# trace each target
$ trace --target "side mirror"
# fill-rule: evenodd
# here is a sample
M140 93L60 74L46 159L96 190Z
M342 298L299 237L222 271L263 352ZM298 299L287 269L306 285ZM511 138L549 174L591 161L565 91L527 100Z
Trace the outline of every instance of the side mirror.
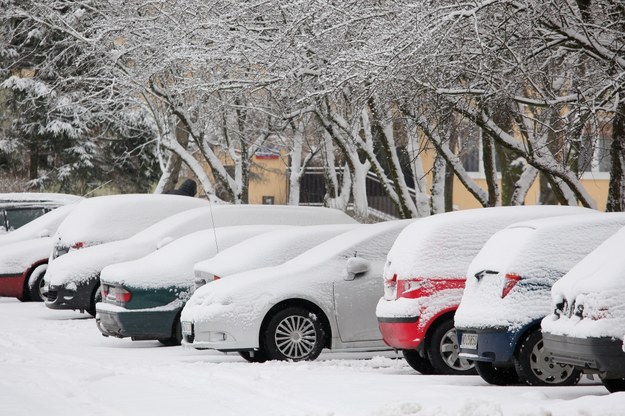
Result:
M346 264L347 271L347 275L345 279L349 281L354 280L357 276L362 274L366 272L370 269L370 263L368 260L358 257L350 257L347 261L347 266Z
M43 238L52 236L50 234L50 230L46 228L43 228L38 234L38 238Z
M157 243L157 249L161 249L162 248L173 241L174 241L174 238L170 237L166 237L162 239Z

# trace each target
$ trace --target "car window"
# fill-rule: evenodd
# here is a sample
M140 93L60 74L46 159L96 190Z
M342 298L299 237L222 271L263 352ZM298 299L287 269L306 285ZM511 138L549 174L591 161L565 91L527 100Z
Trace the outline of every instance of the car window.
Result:
M6 225L9 231L17 229L42 215L46 213L46 209L42 208L15 208L11 209L6 209Z

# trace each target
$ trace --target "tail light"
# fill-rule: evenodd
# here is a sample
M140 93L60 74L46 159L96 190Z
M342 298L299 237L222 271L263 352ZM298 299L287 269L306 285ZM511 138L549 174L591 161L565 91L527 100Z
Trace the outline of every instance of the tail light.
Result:
M504 278L504 285L502 291L501 298L505 298L508 294L516 285L521 279L521 276L514 274L506 274Z
M132 297L131 292L121 287L110 286L108 285L102 285L102 293L103 299L108 299L106 300L122 303L126 303L130 301Z
M71 246L72 249L76 249L77 250L83 248L84 248L85 245L84 242L77 242Z
M219 280L222 278L220 277L215 275L214 277L213 275L213 281Z
M384 279L384 298L387 300L395 300L397 297L397 292L396 288L397 282L397 275L395 274L389 279Z
M397 297L410 298L417 298L422 297L422 293L418 290L423 287L424 283L423 279L409 279L405 280L400 280L397 285Z

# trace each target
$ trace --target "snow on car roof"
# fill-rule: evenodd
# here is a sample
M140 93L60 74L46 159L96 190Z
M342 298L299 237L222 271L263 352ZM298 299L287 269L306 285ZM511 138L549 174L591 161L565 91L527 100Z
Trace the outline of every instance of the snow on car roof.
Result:
M534 218L587 213L598 213L598 211L582 208L566 206L520 206L518 207L494 207L444 213L421 219L403 230L388 254L384 275L388 278L394 274L401 279L413 277L445 277L456 278L465 276L468 265L491 235L513 223Z
M192 286L194 282L193 267L195 263L212 257L220 250L224 250L248 238L279 229L291 229L296 227L291 226L269 225L246 225L242 226L220 227L213 229L200 231L189 234L148 255L136 260L107 266L101 271L101 280L105 282L145 288L187 285ZM241 258L245 253L240 253Z
M11 202L29 203L34 202L47 202L62 205L69 204L83 199L82 197L68 194L54 193L28 193L0 193L0 204Z
M161 194L128 194L97 197L84 200L79 205L60 225L54 239L65 245L70 245L79 241L111 241L126 238L169 216L189 209L207 206L208 202L202 199L184 196Z
M312 265L324 262L325 260L364 242L369 242L368 247L368 251L372 253L386 252L388 242L380 237L385 234L396 232L398 233L407 226L416 220L408 219L410 220L397 220L384 222L373 224L363 224L350 231L341 234L325 242L318 245L282 265L286 267L298 267L303 266L308 267ZM359 253L350 253L350 255L356 255Z
M221 252L212 258L194 265L196 273L205 272L222 277L241 271L281 264L311 248L339 234L352 230L359 225L349 224L334 224L302 227L283 230L277 230L251 238ZM243 257L240 253L247 253Z
M597 215L575 215L553 218L545 218L513 224L493 235L474 259L468 269L467 274L471 276L484 269L517 274L524 278L538 277L555 279L560 277L591 251L622 227L625 226L625 213L601 213Z
M623 248L625 244L625 227L620 230L606 240L577 264L561 279L553 287L551 293L564 295L566 299L574 299L577 295L582 293L599 292L625 288L625 256L623 256Z
M189 210L167 218L136 234L133 238L140 239L150 239L176 232L178 236L183 229L183 234L208 228L238 225L269 224L296 225L308 225L346 223L356 223L353 219L343 212L335 209L316 207L286 206L280 205L217 205L219 206L206 207Z
M55 233L61 222L75 209L78 204L72 203L57 208L29 222L11 233L0 235L0 245L3 245L19 241L41 237L41 236L46 234L50 236Z

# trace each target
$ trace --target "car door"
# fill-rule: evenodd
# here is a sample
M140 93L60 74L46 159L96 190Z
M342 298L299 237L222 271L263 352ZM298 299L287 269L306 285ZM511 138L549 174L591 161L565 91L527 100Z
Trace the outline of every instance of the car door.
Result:
M369 267L367 271L356 275L352 280L337 279L334 283L334 300L335 316L341 341L343 342L374 341L383 339L379 330L375 311L378 301L383 293L383 284L382 275L385 256L379 255L358 255L358 257L368 261ZM341 259L345 267L349 258L346 254Z

